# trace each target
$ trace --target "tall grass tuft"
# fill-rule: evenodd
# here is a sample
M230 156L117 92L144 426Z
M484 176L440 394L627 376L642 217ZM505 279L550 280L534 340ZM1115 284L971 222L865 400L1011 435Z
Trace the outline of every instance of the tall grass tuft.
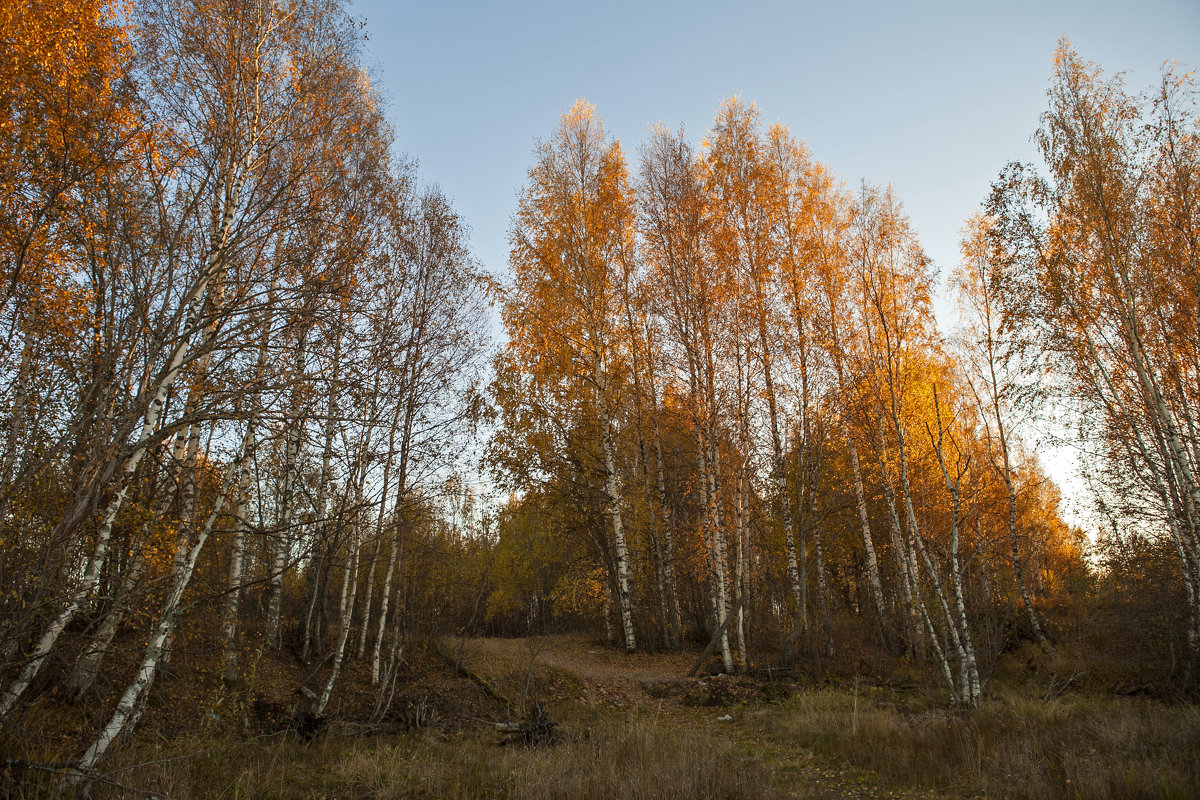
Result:
M783 738L826 757L877 773L885 783L929 789L956 795L979 795L1017 800L1055 800L1074 797L1102 800L1179 799L1200 797L1200 709L1135 698L1070 696L1044 701L1015 695L987 700L978 711L967 713L933 707L906 707L874 697L858 703L856 725L851 730L854 698L845 691L825 689L799 695L756 722L765 736Z
M584 728L568 725L573 734L565 741L551 747L498 747L476 734L424 738L410 751L403 743L346 757L337 767L344 786L355 788L361 796L390 800L394 798L447 798L453 800L473 800L477 798L523 798L529 800L564 798L607 800L614 798L678 800L713 798L783 798L786 794L773 784L770 774L761 764L749 759L732 742L714 739L679 726L678 721L633 715L617 717L595 716Z

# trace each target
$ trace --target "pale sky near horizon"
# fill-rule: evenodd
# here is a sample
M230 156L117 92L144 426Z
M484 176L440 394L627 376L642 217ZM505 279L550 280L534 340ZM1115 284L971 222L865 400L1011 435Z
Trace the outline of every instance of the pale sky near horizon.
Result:
M350 12L366 22L365 60L385 97L400 150L420 162L422 180L439 184L472 229L472 250L490 272L507 273L507 227L531 160L533 143L554 131L561 113L582 97L595 105L610 134L620 139L635 172L638 147L651 124L682 125L696 143L704 136L722 99L735 95L757 103L765 123L782 122L848 185L892 183L944 280L957 259L958 229L988 193L990 183L1007 161L1036 159L1032 138L1042 114L1056 42L1065 35L1082 57L1098 63L1108 75L1124 71L1128 89L1141 92L1156 85L1164 60L1200 68L1200 0L947 2L709 2L614 1L599 3L538 1L397 3L386 0L352 0ZM938 312L943 326L950 324L944 304Z

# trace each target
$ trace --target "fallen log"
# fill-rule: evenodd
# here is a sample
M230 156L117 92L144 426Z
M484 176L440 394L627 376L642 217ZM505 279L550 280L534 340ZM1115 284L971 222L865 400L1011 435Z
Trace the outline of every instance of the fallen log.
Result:
M456 659L452 658L441 650L435 642L432 648L435 654L448 665L452 667L459 675L470 680L479 685L488 696L511 707L509 700L495 689L483 678Z
M541 703L536 702L528 723L505 722L496 724L497 730L509 734L496 743L501 746L520 743L529 746L556 742L559 738L558 723L551 720L548 709Z

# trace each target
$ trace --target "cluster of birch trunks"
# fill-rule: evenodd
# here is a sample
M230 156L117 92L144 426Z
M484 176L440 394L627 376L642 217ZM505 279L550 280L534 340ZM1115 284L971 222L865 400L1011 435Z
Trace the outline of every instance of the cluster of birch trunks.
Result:
M502 426L493 454L500 473L528 493L514 498L499 537L528 544L540 524L551 541L571 542L598 572L553 559L518 592L540 615L548 597L566 616L581 607L570 587L588 578L597 585L593 612L630 651L652 640L674 647L684 632L715 638L725 670L744 669L779 645L833 655L838 607L884 652L911 657L940 677L954 702L979 703L982 661L1023 637L1051 647L1036 605L1073 571L1085 573L1083 534L1062 522L1055 490L1033 452L1055 407L1087 473L1096 506L1118 549L1135 540L1178 553L1180 601L1186 602L1186 674L1194 681L1200 645L1199 399L1197 128L1191 79L1167 72L1158 95L1147 101L1130 95L1064 44L1056 55L1049 109L1038 134L1046 175L1027 165L1009 166L963 229L961 256L948 281L962 311L954 331L941 332L935 313L936 273L892 189L866 185L850 191L782 125L765 126L754 106L735 99L723 104L701 146L659 125L630 160L591 106L580 100L537 146L515 217L503 314L510 339L500 359L496 395Z
M466 248L464 225L439 191L421 189L413 166L396 155L377 95L359 61L357 26L337 0L204 2L159 0L138 3L126 19L85 3L67 28L91 30L116 53L105 74L28 90L15 124L31 156L11 167L25 193L6 199L0 388L3 404L0 518L0 720L19 729L23 710L48 688L85 706L109 705L77 766L85 774L138 718L188 616L214 622L226 681L239 681L263 652L289 651L314 664L311 714L326 710L346 658L368 659L381 710L389 702L402 646L399 578L405 532L430 522L433 485L455 466L456 441L479 410L475 390L486 341L483 280ZM72 129L80 96L95 102ZM65 135L78 135L65 153L52 148ZM123 690L96 686L102 673Z

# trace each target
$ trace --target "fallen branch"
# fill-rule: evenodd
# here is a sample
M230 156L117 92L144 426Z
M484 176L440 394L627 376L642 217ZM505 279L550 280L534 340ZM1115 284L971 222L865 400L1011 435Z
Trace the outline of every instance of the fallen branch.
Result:
M59 792L70 791L78 782L86 782L81 791L84 796L88 794L87 787L96 782L115 787L123 791L163 800L171 800L166 796L160 793L125 784L93 769L81 767L75 762L39 762L13 758L0 760L0 775L15 769L24 769L45 772L49 774L62 776L59 786Z
M1086 671L1079 671L1062 680L1058 680L1058 672L1053 673L1043 699L1043 703L1063 695L1072 683L1077 679L1086 674Z
M551 743L557 740L559 735L558 723L551 720L547 708L539 701L534 707L530 720L526 723L505 722L496 724L496 730L510 734L496 743L501 746L506 746L511 744L522 743L528 746L538 744Z
M444 653L435 643L432 648L434 653L461 676L474 682L481 687L488 696L511 707L510 701L495 689L483 678L460 662Z

